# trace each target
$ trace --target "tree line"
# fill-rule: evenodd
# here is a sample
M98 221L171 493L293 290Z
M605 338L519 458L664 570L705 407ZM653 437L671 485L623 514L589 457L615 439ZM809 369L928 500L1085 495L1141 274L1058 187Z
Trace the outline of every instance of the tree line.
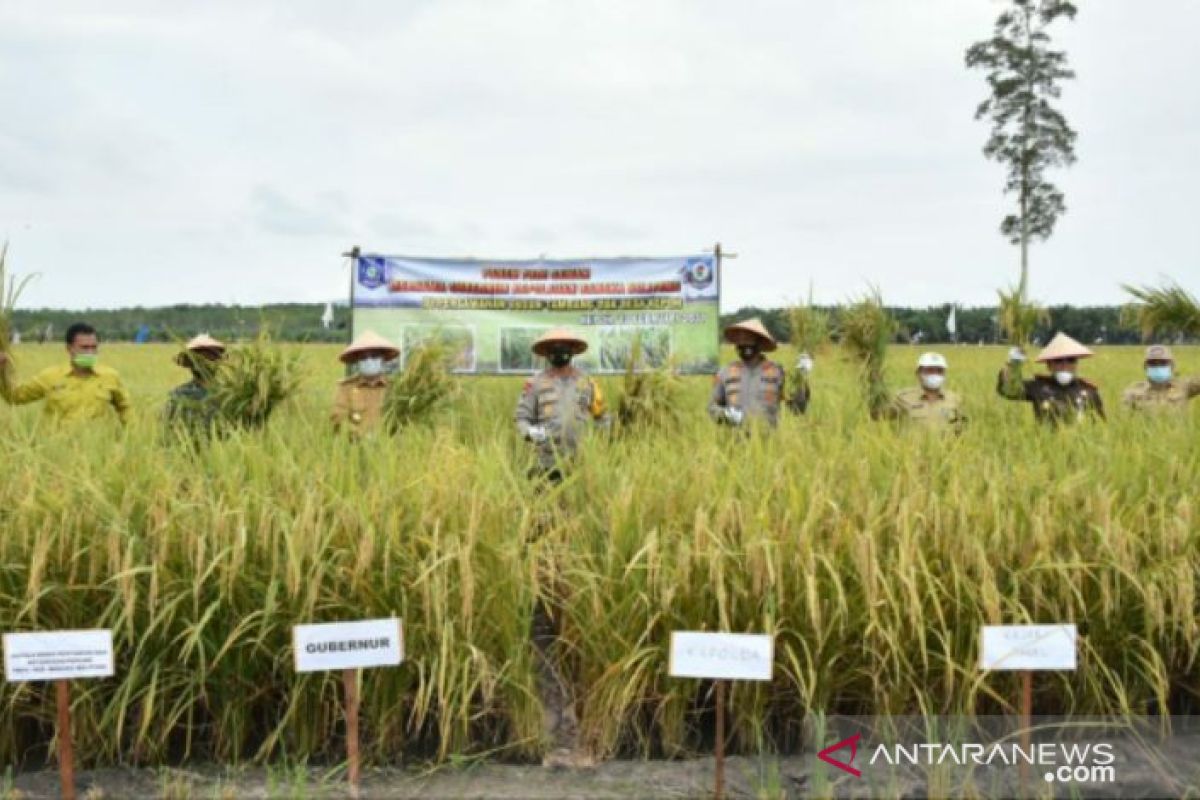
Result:
M334 307L333 320L327 329L323 324L324 304L273 304L264 306L178 305L154 308L136 307L106 310L23 309L13 312L13 327L24 341L56 341L73 322L84 320L98 328L105 339L112 341L133 341L139 339L156 342L181 341L201 331L230 342L254 337L265 327L277 340L293 342L343 342L349 339L349 308ZM996 343L1008 340L1001 333L997 306L956 309L956 337L947 328L951 307L950 303L921 308L893 307L887 309L899 324L898 341L928 343ZM1063 306L1048 307L1049 321L1041 323L1034 329L1033 340L1045 342L1059 329L1084 342L1135 343L1141 340L1135 325L1123 322L1121 306ZM753 316L760 316L768 330L781 341L790 341L785 308L746 307L720 317L723 325ZM839 307L825 307L832 316L833 330L836 338Z

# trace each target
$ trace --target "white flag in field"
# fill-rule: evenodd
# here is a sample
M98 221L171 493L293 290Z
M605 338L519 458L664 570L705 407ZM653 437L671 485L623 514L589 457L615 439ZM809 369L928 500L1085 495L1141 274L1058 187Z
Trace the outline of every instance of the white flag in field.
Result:
M952 305L946 324L947 331L952 335L956 335L956 308Z
M323 328L329 329L334 320L334 315L332 305L331 303L327 303L323 314L321 320Z

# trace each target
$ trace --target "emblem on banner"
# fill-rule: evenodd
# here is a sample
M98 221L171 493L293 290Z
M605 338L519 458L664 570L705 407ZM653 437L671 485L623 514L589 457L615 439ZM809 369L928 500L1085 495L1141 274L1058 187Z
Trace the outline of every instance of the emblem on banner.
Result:
M360 257L358 265L358 281L360 285L369 290L377 289L385 285L387 272L385 259L381 257Z
M683 280L691 289L702 290L711 285L714 279L714 270L709 258L702 259L690 259L681 270Z

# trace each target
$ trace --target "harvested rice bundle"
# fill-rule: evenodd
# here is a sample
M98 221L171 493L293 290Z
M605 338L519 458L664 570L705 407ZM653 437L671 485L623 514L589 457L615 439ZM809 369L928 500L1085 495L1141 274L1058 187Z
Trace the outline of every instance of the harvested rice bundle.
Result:
M458 394L460 387L450 371L457 354L443 342L430 340L411 349L407 355L403 371L391 380L384 399L384 418L390 431L395 432L406 426L428 420L441 408Z
M1146 286L1141 287L1123 286L1124 290L1138 301L1125 307L1123 311L1123 321L1138 328L1144 340L1155 336L1180 337L1200 337L1200 302L1175 282L1158 288Z
M888 346L898 331L897 323L884 308L880 294L876 289L844 310L840 318L841 343L855 360L860 363L864 391L869 409L875 409L887 403L889 395L884 378L884 365Z
M302 381L299 350L282 348L275 344L265 326L253 342L236 345L230 348L216 370L212 390L220 421L231 426L246 428L258 428L265 425L275 410L296 392Z
M639 369L644 359L641 337L639 333L633 341L623 380L623 390L617 406L617 422L620 429L676 429L682 420L683 410L687 405L683 400L684 383L671 364L655 369Z

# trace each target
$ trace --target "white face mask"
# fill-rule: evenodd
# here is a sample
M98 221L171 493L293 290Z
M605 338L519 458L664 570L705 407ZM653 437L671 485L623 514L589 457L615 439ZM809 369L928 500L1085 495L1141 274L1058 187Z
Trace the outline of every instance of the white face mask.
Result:
M1058 371L1053 374L1056 380L1061 386L1068 386L1075 381L1075 373L1068 371Z
M360 375L371 377L380 375L383 371L383 359L379 357L368 357L361 359L358 363L358 371Z
M943 387L945 380L945 374L930 373L920 375L920 382L925 389L933 391L938 391Z

